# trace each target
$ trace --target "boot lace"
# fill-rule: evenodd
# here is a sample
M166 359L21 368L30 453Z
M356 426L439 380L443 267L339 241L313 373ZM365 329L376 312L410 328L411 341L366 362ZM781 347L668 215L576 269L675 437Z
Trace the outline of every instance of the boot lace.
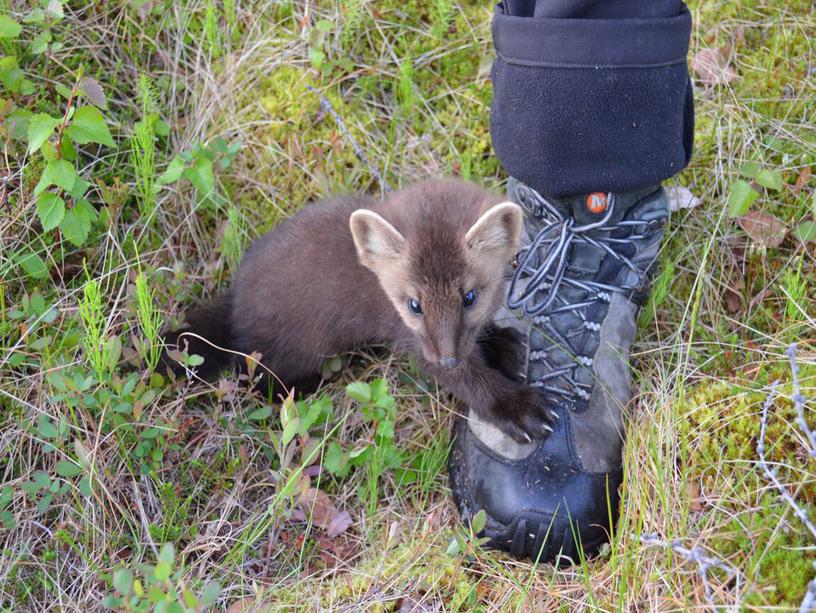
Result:
M593 355L583 355L572 344L587 331L598 334L601 323L587 318L587 307L599 302L608 304L613 292L629 293L639 286L645 276L645 271L629 258L623 255L621 247L645 237L641 230L650 223L639 220L625 220L609 223L615 212L615 196L609 192L605 215L597 221L581 225L572 217L559 210L534 190L525 186L519 186L517 193L522 205L543 225L527 248L521 250L516 258L517 264L509 285L507 304L512 309L521 309L525 315L531 317L539 332L543 333L550 343L548 349L530 352L529 360L542 362L547 366L545 374L529 384L552 394L564 397L576 396L582 400L589 400L592 385L577 381L575 375L578 368L592 368ZM619 285L612 285L568 275L570 251L587 246L600 250L636 274L627 276L634 283ZM553 316L573 312L582 321L580 325L564 333L553 327ZM571 364L557 366L549 361L550 353L558 348L572 357ZM580 292L563 292L564 287L577 288ZM576 300L568 295L581 297Z

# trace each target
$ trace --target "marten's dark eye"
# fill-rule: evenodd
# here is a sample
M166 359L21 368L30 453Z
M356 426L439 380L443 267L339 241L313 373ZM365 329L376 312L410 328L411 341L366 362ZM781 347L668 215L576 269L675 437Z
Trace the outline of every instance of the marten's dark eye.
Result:
M408 304L409 308L413 313L418 315L422 314L422 309L420 303L416 299L412 298L408 300Z
M463 297L463 303L465 308L471 307L476 301L477 295L475 290L468 291Z

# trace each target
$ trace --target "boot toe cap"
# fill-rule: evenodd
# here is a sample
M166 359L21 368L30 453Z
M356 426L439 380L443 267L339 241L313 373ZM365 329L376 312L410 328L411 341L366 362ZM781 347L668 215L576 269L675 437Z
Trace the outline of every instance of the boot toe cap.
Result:
M586 473L577 466L570 452L563 419L551 435L525 459L509 460L493 452L475 436L464 419L459 419L455 429L455 439L449 461L449 469L454 500L466 522L483 508L488 516L484 535L491 539L490 546L509 551L518 557L528 557L542 562L579 563L581 554L591 556L609 537L610 525L616 520L621 472L603 473Z

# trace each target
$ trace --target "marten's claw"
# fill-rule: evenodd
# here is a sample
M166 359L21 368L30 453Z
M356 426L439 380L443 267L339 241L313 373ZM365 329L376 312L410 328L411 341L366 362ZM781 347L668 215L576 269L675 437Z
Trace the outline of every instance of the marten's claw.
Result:
M494 409L493 414L496 423L502 431L518 442L523 444L546 438L553 430L553 424L557 416L550 406L548 401L539 391L527 386L522 386L515 394L505 399Z

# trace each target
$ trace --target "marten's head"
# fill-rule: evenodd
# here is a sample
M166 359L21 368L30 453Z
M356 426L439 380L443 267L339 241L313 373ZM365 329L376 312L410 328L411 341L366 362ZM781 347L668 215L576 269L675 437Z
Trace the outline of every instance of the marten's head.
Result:
M365 209L356 210L350 217L350 226L360 262L375 273L382 287L407 327L417 335L424 357L431 363L452 368L467 358L474 348L479 331L491 320L503 300L503 275L505 267L517 249L523 222L522 208L511 202L495 203L496 199L474 186L457 182L435 182L422 189L407 189L388 210L402 232L378 213Z

